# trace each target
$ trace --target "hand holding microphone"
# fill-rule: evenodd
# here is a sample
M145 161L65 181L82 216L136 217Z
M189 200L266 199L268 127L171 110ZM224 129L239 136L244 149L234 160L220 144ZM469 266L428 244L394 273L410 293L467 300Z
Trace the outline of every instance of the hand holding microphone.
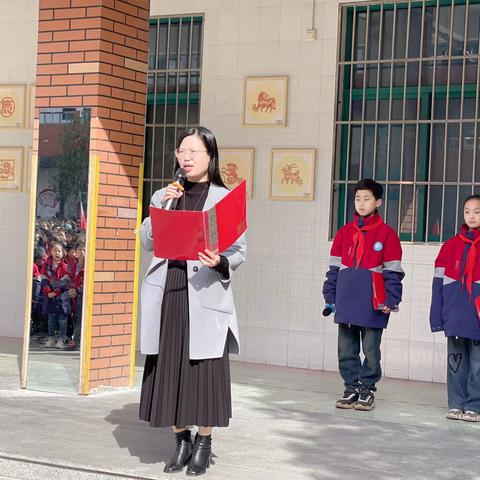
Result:
M335 305L333 304L326 304L324 310L322 311L322 315L326 317L333 313L335 313Z
M162 199L163 208L167 210L171 210L175 208L178 200L183 194L184 189L183 186L186 176L186 171L182 168L178 168L176 172L172 182L167 186Z

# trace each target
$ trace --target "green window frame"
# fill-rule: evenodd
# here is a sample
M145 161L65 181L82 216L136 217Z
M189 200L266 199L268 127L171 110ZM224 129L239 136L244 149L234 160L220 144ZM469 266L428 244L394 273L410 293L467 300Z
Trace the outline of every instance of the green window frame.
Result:
M148 216L148 208L152 194L170 182L173 175L175 142L180 132L190 127L199 125L201 88L201 74L203 47L203 16L199 15L168 16L150 18L149 47L147 85L147 98L144 167L143 217Z
M381 215L399 234L402 241L419 242L440 242L454 234L463 220L463 199L473 193L480 193L480 156L478 110L480 15L480 0L431 0L422 2L362 3L349 4L341 6L341 27L337 79L337 108L336 113L331 234L350 220L353 213L353 187L360 178L373 178L385 187L384 204L381 208Z

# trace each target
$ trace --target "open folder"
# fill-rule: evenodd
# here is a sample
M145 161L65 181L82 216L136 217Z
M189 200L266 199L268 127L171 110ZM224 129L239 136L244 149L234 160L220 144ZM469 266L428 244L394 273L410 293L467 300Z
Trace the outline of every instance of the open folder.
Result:
M165 210L150 206L150 214L154 247L154 255L159 258L182 260L198 260L198 254L206 249L213 250L217 249L221 253L231 246L245 231L247 227L246 214L246 181L244 180L215 205L206 211L193 211Z
M372 292L373 308L376 310L382 310L385 305L386 297L385 287L383 273L374 271L372 273Z

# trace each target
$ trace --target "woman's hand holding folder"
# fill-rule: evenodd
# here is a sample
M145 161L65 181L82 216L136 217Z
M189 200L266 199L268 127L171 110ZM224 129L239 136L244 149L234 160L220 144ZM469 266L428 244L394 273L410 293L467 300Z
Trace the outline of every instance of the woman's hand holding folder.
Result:
M198 253L198 257L200 262L205 266L209 268L213 268L217 266L220 262L220 256L217 249L213 251L208 250L207 248L203 253L201 252Z

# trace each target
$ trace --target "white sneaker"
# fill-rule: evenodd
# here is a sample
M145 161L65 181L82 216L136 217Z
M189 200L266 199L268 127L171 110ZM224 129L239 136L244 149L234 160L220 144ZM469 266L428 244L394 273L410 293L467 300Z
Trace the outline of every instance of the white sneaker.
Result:
M480 415L473 411L465 411L463 414L463 420L469 422L479 422L480 420Z
M63 339L59 338L60 339L57 339L55 344L55 348L59 349L63 349L65 345Z
M55 346L56 344L55 337L51 336L49 336L45 344L45 347L50 348L56 347Z
M449 409L446 415L447 420L448 419L455 420L462 420L464 415L462 410L453 408L454 409Z

